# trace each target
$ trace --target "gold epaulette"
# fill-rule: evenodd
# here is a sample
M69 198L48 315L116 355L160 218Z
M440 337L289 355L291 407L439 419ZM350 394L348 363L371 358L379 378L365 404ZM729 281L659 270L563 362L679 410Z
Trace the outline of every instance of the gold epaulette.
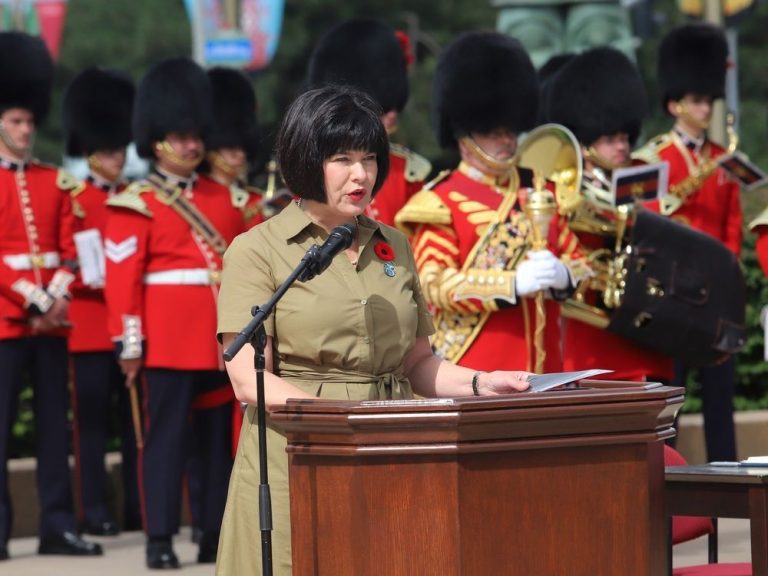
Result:
M245 205L241 208L245 221L248 222L258 214L262 212L262 200L264 196L264 192L256 187L248 186L245 189L248 195ZM251 202L255 196L259 200L255 202Z
M647 142L643 146L632 153L631 156L634 159L641 160L650 164L658 163L662 161L659 155L660 151L668 146L672 143L672 136L670 132L656 136Z
M62 191L69 192L72 197L74 197L81 193L85 188L85 184L79 180L72 174L62 169L57 169L56 186Z
M750 222L748 226L749 230L753 230L759 226L768 225L768 208L766 208L754 219Z
M149 218L153 217L152 213L148 208L146 202L141 198L141 194L149 192L155 192L154 188L143 181L131 184L123 191L110 197L107 201L107 206L123 208L133 210Z
M424 157L399 144L394 143L390 143L390 150L392 154L399 156L405 159L406 163L405 170L405 179L409 182L421 182L425 180L429 174L432 168L431 163Z
M395 218L395 226L410 237L414 234L416 225L421 224L436 224L449 225L452 221L452 217L450 209L446 206L437 194L430 189L424 188L413 196L397 214Z

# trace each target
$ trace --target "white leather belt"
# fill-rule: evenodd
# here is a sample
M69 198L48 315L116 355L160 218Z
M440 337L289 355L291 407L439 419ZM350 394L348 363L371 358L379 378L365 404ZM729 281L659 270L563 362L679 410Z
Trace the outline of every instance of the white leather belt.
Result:
M216 271L202 268L200 269L178 269L155 272L151 272L144 275L144 285L208 285L220 283L220 271Z
M45 252L36 255L28 254L24 254L4 255L2 258L3 262L10 268L14 270L33 270L33 263L35 268L54 269L60 267L60 258L58 252Z

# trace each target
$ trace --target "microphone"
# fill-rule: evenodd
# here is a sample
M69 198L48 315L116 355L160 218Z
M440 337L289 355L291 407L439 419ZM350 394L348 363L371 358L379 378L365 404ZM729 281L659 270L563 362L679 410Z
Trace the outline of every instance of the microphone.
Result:
M297 279L303 282L310 280L324 271L330 266L331 262L336 255L342 251L350 247L356 235L356 224L345 224L336 227L332 230L329 236L322 246L314 245L308 250L301 262L306 262L306 266Z

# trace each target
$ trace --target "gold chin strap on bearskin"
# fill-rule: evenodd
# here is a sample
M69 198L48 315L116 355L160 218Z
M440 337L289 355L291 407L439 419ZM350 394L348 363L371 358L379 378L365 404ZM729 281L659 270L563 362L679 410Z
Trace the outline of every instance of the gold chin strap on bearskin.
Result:
M164 141L157 142L154 147L157 154L161 156L165 159L177 165L186 169L193 169L198 166L202 159L202 155L190 160L182 158L176 153L171 145L167 141L163 140Z
M216 151L212 151L207 154L207 157L209 163L233 181L238 179L244 171L244 168L233 166L224 159L223 155Z
M695 118L691 115L686 104L681 101L675 104L675 110L678 115L683 118L689 123L693 126L701 130L707 130L709 127L709 122L702 121Z
M508 160L498 160L494 158L486 152L469 136L465 136L459 139L474 157L486 168L491 171L498 173L510 173L517 164L518 159L517 154Z

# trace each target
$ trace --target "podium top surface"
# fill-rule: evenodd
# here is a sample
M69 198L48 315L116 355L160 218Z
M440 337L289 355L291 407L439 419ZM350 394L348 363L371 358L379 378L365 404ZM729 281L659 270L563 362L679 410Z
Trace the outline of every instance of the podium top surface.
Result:
M463 451L487 448L487 443L510 443L531 447L551 443L588 444L598 442L649 442L672 436L674 415L683 402L684 389L652 383L583 381L581 387L537 393L522 393L498 396L382 401L347 401L316 399L289 400L285 405L274 407L269 418L288 438L288 452L322 451L329 454L348 455L363 453L372 454L394 449L413 451Z
M407 400L383 400L349 401L321 399L289 399L285 405L273 407L270 416L279 421L283 414L361 414L383 412L391 413L458 412L466 413L499 410L523 410L538 407L565 406L581 406L662 400L676 406L683 401L684 388L666 386L656 383L584 380L580 386L550 390L546 392L525 392L495 396L440 398L422 398Z

